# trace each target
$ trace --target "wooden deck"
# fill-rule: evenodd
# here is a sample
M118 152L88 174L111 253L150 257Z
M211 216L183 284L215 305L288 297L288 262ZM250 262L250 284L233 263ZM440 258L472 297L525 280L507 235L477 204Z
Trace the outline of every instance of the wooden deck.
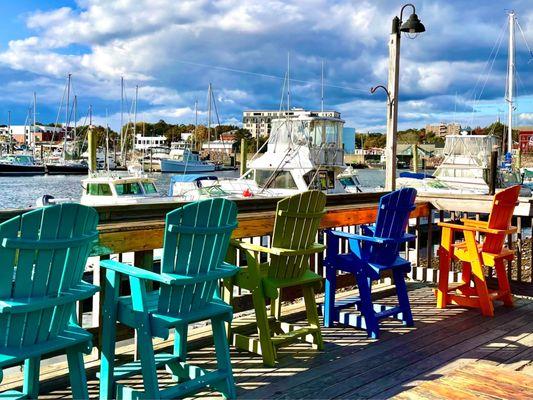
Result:
M332 398L389 398L409 390L427 381L436 381L472 364L480 362L533 376L533 300L525 298L517 299L515 308L496 307L496 316L492 318L483 317L478 310L468 310L460 308L436 309L432 288L419 286L410 292L415 320L415 328L405 328L398 322L390 320L383 323L382 338L378 341L368 339L363 331L343 326L323 330L326 349L322 352L314 351L306 344L299 344L280 350L280 362L276 368L264 368L259 357L245 352L232 351L232 361L238 387L238 396L243 399L278 398L288 399L305 398L319 399ZM197 364L208 367L214 363L214 353L211 346L189 353L197 360ZM49 391L42 399L68 398L71 394L68 389ZM98 393L98 382L93 376L89 383L90 394L96 397ZM43 384L42 391L49 390L51 384ZM214 397L210 392L199 397ZM395 299L386 297L385 302ZM137 383L142 386L140 378Z

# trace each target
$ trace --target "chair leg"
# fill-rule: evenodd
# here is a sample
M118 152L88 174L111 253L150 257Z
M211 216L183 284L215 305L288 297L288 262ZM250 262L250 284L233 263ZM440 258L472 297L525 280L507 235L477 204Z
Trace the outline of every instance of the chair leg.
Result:
M219 318L214 318L212 321L213 336L217 360L217 369L226 373L226 378L225 380L219 389L225 398L232 399L236 399L236 390L233 376L230 356L228 343L226 339L225 326L225 322Z
M142 371L145 398L156 399L160 398L156 367L149 317L144 300L146 297L144 282L139 279L134 277L130 277L130 284L132 295L133 308L137 315L136 321L137 325L135 329L137 334L137 338L140 360Z
M233 298L234 282L234 277L224 279L222 289L222 300L229 305L232 305ZM232 339L232 334L231 321L226 323L227 339L230 343Z
M40 360L39 356L33 358L25 359L24 368L24 377L23 392L28 399L37 399L39 391L39 382Z
M470 257L471 268L475 286L479 301L479 305L483 315L490 316L494 316L494 310L493 303L490 297L482 267L482 261L477 249L477 245L474 232L469 231L465 231L464 234L468 252Z
M176 328L174 334L174 349L173 354L179 357L181 362L186 362L187 352L187 336L188 326L187 325ZM179 383L189 380L190 378L189 376L179 375L180 368L172 365L167 365L167 369L169 370L172 375L173 380Z
M448 285L449 273L451 266L451 259L450 254L448 250L441 246L438 251L439 259L439 279L437 293L437 308L445 308L448 303Z
M72 389L72 393L73 399L89 399L86 375L83 358L83 354L78 347L67 349L67 359L68 363L70 380Z
M100 400L110 399L115 397L114 367L115 355L116 329L117 313L117 300L119 289L120 278L119 274L112 270L107 270L106 274L104 302L102 309L102 328L100 342L101 355L100 376Z
M498 259L495 264L495 267L497 275L499 290L501 292L506 292L507 294L501 298L505 306L512 307L513 305L513 299L510 286L503 259Z
M267 314L265 298L261 288L260 287L253 290L252 296L256 317L262 356L264 365L272 367L275 365L276 359L276 351L272 339Z
M312 335L314 340L313 341L314 346L319 350L323 350L323 341L321 333L320 325L315 297L314 290L312 286L305 286L303 288L302 287L306 309L308 324L317 329Z
M364 318L365 323L368 336L376 340L379 336L379 322L376 317L375 314L371 297L371 279L363 274L360 270L355 275L360 295L361 301L360 306L360 310Z
M393 273L399 305L402 312L402 320L405 326L413 326L413 320L412 313L408 296L407 287L405 281L404 273L396 268Z
M326 267L325 295L324 306L324 327L332 327L333 323L336 319L335 310L335 303L336 281L336 272L335 268L330 267Z

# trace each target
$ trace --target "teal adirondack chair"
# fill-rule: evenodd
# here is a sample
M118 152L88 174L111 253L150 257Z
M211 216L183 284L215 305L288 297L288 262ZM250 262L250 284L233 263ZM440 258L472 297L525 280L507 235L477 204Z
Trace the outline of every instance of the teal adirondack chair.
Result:
M75 318L75 302L89 298L98 291L97 287L83 281L82 277L89 253L98 236L96 229L99 217L94 209L77 204L68 203L34 210L8 220L0 225L0 382L4 368L24 362L24 383L22 392L12 391L1 393L0 398L37 398L39 389L39 373L41 357L48 354L66 351L73 398L88 398L87 384L82 353L90 354L92 336L78 325Z
M100 399L116 398L179 398L207 387L221 392L225 397L235 398L235 389L224 325L232 320L232 307L222 301L219 296L219 279L234 275L239 268L223 261L226 255L231 234L237 225L236 218L237 212L235 203L220 197L188 204L167 214L161 272L156 273L110 260L102 261L101 266L107 269L103 315L103 337L100 382ZM209 371L186 362L187 350L187 330L190 323L211 319L217 362L217 370ZM116 326L117 321L135 329L137 334L140 360L114 367ZM171 329L175 329L173 353L154 353L152 337L167 339ZM178 384L160 391L157 375L157 367L166 366ZM142 373L144 393L117 381ZM131 296L118 297L120 274L128 276L131 289ZM159 290L146 292L145 283L149 281L158 282L160 286Z

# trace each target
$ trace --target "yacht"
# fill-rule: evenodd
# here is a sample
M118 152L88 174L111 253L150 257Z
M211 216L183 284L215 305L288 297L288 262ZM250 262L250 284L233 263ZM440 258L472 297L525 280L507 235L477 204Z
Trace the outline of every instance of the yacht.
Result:
M286 118L273 119L271 132L265 153L258 153L248 164L249 169L244 175L237 179L220 179L220 185L222 189L231 194L237 194L269 196L283 196L314 189L322 190L327 193L341 193L346 191L338 178L339 174L347 168L344 162L344 151L342 145L342 130L344 121L339 118L319 116L315 113L310 112Z
M193 152L185 147L181 155L174 156L169 158L160 158L161 172L166 173L186 173L209 172L215 171L216 167L215 164L200 160L199 154Z
M10 154L0 158L0 176L20 176L43 175L46 173L45 166L41 164L37 163L33 155L25 154Z

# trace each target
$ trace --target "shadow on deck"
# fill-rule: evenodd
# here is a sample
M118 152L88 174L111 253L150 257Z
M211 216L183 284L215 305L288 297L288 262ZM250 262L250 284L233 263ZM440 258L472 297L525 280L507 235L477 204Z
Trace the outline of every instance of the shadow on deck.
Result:
M323 352L314 351L307 344L298 344L279 350L280 360L277 368L266 368L262 365L261 358L245 352L232 351L232 361L240 398L254 399L265 398L307 398L311 399L342 398L389 398L412 388L426 381L433 381L478 361L512 371L517 370L533 375L533 299L516 299L515 308L496 307L496 316L492 318L483 317L478 310L469 310L461 308L436 309L432 289L427 286L411 290L410 295L416 327L408 328L393 320L383 321L382 326L382 338L378 341L368 339L363 331L341 326L322 329L326 346ZM190 353L196 364L209 367L214 365L214 352L211 346ZM69 389L46 391L49 385L43 384L41 391L43 399L69 398ZM98 381L93 377L89 383L90 395L96 397L98 393ZM161 374L161 383L170 382L167 374ZM198 397L213 397L212 393L206 393ZM133 381L142 387L142 379ZM388 297L383 302L395 299Z

